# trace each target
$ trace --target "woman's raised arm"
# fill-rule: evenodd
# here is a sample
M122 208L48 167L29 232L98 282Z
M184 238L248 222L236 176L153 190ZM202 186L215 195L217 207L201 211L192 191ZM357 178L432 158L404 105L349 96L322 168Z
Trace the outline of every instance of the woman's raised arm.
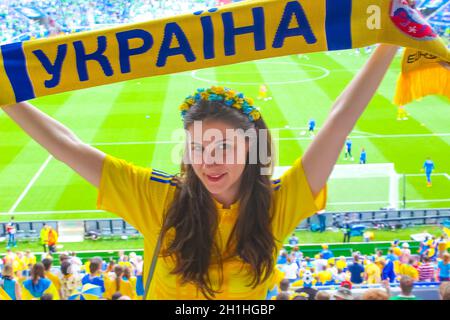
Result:
M369 103L380 84L388 68L398 49L396 46L380 44L362 69L354 78L341 95L337 98L327 119L323 127L314 139L302 158L303 167L312 192L315 197L325 185L331 173L345 142L346 138L354 128L355 124Z
M46 149L52 156L66 164L74 170L94 186L99 187L103 163L105 155L103 152L84 143L72 132L60 123L39 110L28 102L23 102L1 108L33 139Z

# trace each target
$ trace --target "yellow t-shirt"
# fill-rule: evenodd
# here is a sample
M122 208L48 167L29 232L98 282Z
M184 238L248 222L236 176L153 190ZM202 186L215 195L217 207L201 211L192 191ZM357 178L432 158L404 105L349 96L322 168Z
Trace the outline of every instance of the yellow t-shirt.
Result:
M325 284L327 282L332 280L332 275L330 271L326 270L325 271L321 271L317 273L318 280L323 284Z
M36 258L33 254L28 257L25 257L26 264L27 268L29 264L33 265L36 264Z
M340 260L340 258L337 262L336 260L336 266L337 268L342 270L346 268L347 266L347 262L344 260Z
M123 295L130 297L132 300L136 300L137 298L135 282L133 281L126 280L120 279L120 285L119 292ZM116 279L114 278L104 277L105 283L105 292L103 296L108 299L111 299L113 295L117 292L117 288Z
M117 263L119 264L117 265L121 265L119 266L130 268L128 269L133 270L133 267L130 262L126 261L121 261Z
M419 281L419 273L417 269L410 265L406 264L402 264L399 269L399 274L402 275L408 276L417 281L418 279Z
M170 176L148 168L142 168L108 155L104 161L98 197L97 208L115 213L137 229L144 237L144 285L162 224L163 215L167 210L173 199L176 188ZM282 242L296 227L302 220L323 209L326 202L326 186L314 200L301 163L299 158L290 169L279 179L273 181L274 192L271 210L273 215L272 228L275 239L278 239L277 252L282 248ZM222 287L218 287L219 269L216 265L211 265L209 269L211 281L214 288L223 291L216 295L216 299L265 299L268 289L273 288L274 280L270 279L253 289L247 286L251 279L248 275L248 268L238 256L223 261L223 280ZM148 299L205 299L202 293L191 283L181 284L180 276L171 274L175 264L173 259L159 257L151 283ZM233 227L237 219L239 204L235 203L228 209L224 209L219 203L215 201L218 214L218 235L216 241L223 254Z
M50 272L45 272L45 277L49 279L53 284L58 291L60 290L61 286L61 282L58 276Z
M370 284L376 284L380 282L381 280L381 271L379 267L374 263L369 263L366 268L367 278L367 283Z
M446 251L447 247L447 243L445 240L438 243L438 250L442 252L442 251Z

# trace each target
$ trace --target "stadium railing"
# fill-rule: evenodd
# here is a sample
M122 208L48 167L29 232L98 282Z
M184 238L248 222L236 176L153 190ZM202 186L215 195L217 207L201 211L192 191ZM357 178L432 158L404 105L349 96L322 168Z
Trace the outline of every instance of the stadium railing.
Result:
M442 209L404 209L390 210L358 211L336 212L329 212L323 213L326 217L326 226L329 227L342 225L345 217L349 217L351 222L364 225L367 227L372 227L376 224L383 223L395 228L395 223L401 223L405 226L415 226L427 224L437 224L441 223L445 220L450 218L450 208L444 208ZM319 224L318 216L312 216L303 221L296 229L309 229L313 223L315 224Z
M399 224L403 226L411 226L431 224L438 224L450 219L450 209L395 210L363 211L337 212L330 212L324 213L327 227L337 227L341 226L346 216L355 223L369 227L373 227L377 224L382 224L393 227ZM95 233L102 237L117 237L128 236L126 237L140 236L139 232L133 227L122 219L114 218L116 219L97 219L83 220L85 236ZM54 220L52 221L40 221L16 222L17 232L16 238L19 240L33 240L39 238L40 231L44 223L51 226L58 231L58 221ZM313 223L319 224L317 217L313 216L304 220L297 228L298 230L309 229ZM0 237L6 237L6 226L8 222L4 222L0 224Z

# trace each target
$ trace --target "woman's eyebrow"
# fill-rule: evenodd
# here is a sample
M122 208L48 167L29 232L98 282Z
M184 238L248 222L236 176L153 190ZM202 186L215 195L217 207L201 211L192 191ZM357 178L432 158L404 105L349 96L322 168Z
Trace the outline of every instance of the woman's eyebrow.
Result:
M228 142L233 143L233 141L229 139L221 139L223 140L215 141L214 144L224 143L222 142ZM191 141L191 145L202 145L202 143Z

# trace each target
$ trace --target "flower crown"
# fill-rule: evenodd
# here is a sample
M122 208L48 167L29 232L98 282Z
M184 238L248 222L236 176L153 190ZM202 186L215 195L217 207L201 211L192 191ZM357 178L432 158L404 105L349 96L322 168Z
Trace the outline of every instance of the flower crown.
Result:
M213 86L210 88L199 88L193 95L189 95L180 106L181 115L183 119L190 108L201 100L214 101L223 102L226 106L234 108L239 110L247 116L251 122L254 122L261 118L261 115L259 111L253 104L253 99L244 97L243 93L237 93L231 89L227 88Z

